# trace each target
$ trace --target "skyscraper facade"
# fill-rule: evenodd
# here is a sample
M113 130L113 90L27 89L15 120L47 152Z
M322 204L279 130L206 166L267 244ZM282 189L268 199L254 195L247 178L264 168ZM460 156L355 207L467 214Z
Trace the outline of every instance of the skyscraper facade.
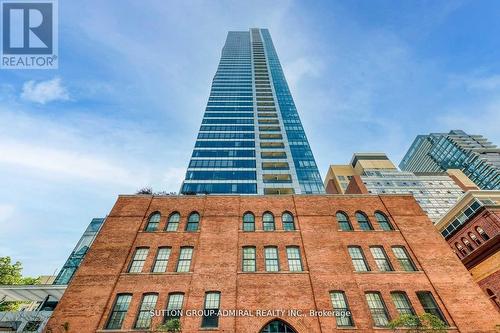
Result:
M222 53L220 62L212 84L211 92L194 149L181 190L182 194L311 194L324 193L323 184L277 55L268 29L250 29L250 31L229 31Z
M453 130L448 133L432 133L428 135L421 135L417 136L399 166L403 171L420 172L434 172L445 171L448 169L460 169L477 185L482 189L489 190L496 190L500 189L500 148L490 142L481 135L470 135L461 130Z

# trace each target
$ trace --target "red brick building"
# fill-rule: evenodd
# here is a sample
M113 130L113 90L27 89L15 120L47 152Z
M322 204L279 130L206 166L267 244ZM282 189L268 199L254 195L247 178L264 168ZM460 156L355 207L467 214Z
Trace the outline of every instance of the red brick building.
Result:
M469 271L474 279L500 312L500 302L499 298L500 292L500 191L469 191L436 225L454 251Z
M150 323L149 309L183 309L182 332L300 332L390 332L381 326L401 313L428 311L442 317L450 327L450 332L493 332L496 324L500 324L499 314L471 277L469 273L411 196L380 195L201 196L155 196L139 195L119 197L91 248L47 325L46 331L58 332L62 324L70 327L68 332L122 332L153 331L164 320L161 315L153 316ZM187 311L204 309L241 310L240 315L198 316ZM352 316L336 317L331 314L334 309L338 314L350 312Z

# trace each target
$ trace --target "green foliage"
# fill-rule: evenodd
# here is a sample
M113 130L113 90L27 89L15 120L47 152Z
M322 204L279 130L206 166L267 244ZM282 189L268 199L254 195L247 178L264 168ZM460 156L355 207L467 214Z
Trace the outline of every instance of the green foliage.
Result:
M171 319L162 324L158 325L157 328L158 331L164 331L173 333L176 332L181 332L181 327L180 320L178 319Z
M7 256L8 257L0 257L0 285L28 285L35 284L39 283L39 278L25 277L22 276L22 264L19 262L12 263L11 258ZM0 302L0 311L15 311L18 309L21 302Z
M419 332L445 333L447 327L445 323L436 316L429 313L425 313L420 315L403 314L393 320L389 323L388 327L392 329L396 332L400 328L409 333Z

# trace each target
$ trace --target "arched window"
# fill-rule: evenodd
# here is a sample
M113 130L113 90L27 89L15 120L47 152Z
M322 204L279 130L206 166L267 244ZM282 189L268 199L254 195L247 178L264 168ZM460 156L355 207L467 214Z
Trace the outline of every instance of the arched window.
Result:
M386 231L394 230L394 229L386 216L386 215L380 212L375 212L375 216L377 221L382 229Z
M467 254L466 250L457 242L456 241L455 246L460 253L464 256L468 255Z
M485 241L489 239L489 237L486 233L481 227L477 226L475 229L479 234L484 241L485 239Z
M289 325L281 320L275 319L264 326L260 332L261 333L296 333L296 331Z
M273 213L267 212L263 214L263 230L266 231L271 231L275 230L275 225Z
M180 221L180 214L176 212L174 213L173 213L169 216L167 224L165 230L168 231L173 232L177 231Z
M148 221L145 231L152 232L157 230L160 221L161 215L159 212L154 212L156 213L151 214Z
M337 212L336 214L336 218L340 228L343 231L352 231L353 229L348 217L344 212Z
M468 235L478 246L481 245L481 241L476 237L476 235L471 232L469 232Z
M283 230L290 231L296 230L295 229L294 220L293 215L288 212L284 212L282 215L282 218Z
M356 218L361 229L365 231L369 230L373 230L373 228L367 216L362 212L356 212Z
M186 231L197 231L199 226L200 216L198 213L194 212L190 214L188 220L186 227Z
M471 251L475 250L474 249L470 242L466 239L465 238L461 238L461 240L466 247Z
M246 231L254 231L255 229L255 216L250 212L248 212L243 215L243 230Z

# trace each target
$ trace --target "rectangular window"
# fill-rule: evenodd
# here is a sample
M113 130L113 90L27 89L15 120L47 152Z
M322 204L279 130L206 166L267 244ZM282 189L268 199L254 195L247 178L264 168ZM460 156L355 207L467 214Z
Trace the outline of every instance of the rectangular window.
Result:
M133 295L127 294L118 294L107 324L105 329L121 329L124 319L128 310L129 305Z
M442 312L438 306L431 292L425 291L421 291L423 292L417 292L417 296L425 312L428 313L435 315L437 317L446 324L447 324L447 322Z
M167 310L165 314L164 322L167 322L169 320L176 319L180 319L182 310L183 300L184 295L181 293L171 293L173 294L169 294L167 305Z
M181 247L180 252L179 259L176 272L189 272L190 270L191 261L193 252L193 248L191 247Z
M365 259L363 252L361 248L356 246L349 246L348 249L349 254L350 254L355 271L369 271L369 267Z
M389 321L389 316L386 308L380 293L376 292L369 292L365 294L366 298L372 317L374 324L374 326L379 327L384 327L388 325Z
M404 271L415 271L417 270L415 265L404 246L395 246L393 247L392 248L393 252Z
M246 272L255 272L256 270L256 248L254 247L244 247L243 250L243 271Z
M371 249L370 250L379 270L382 271L393 271L392 267L388 258L382 246L374 246L369 248Z
M204 313L202 320L201 328L217 328L219 319L218 314L219 309L220 305L220 292L207 292L205 296Z
M137 248L134 254L134 256L128 270L129 273L137 273L142 272L143 267L149 251L149 248Z
M287 252L288 262L289 267L289 271L302 271L303 269L301 259L300 251L299 247L288 247L286 248Z
M266 271L271 272L275 272L279 271L279 267L278 250L276 247L267 247L264 249L265 259L265 263Z
M399 314L408 314L412 315L416 313L415 312L405 292L391 292L391 296L394 304Z
M147 294L143 296L136 322L134 328L139 329L149 329L151 324L152 317L150 311L154 311L155 309L158 296L157 294Z
M171 249L167 247L163 247L158 249L158 251L155 262L152 272L165 272L167 267L169 258L171 251Z
M337 327L350 327L354 326L352 315L350 311L345 293L342 291L335 291L330 293L330 296L333 308L334 311L339 313L338 315L336 314L335 316Z

